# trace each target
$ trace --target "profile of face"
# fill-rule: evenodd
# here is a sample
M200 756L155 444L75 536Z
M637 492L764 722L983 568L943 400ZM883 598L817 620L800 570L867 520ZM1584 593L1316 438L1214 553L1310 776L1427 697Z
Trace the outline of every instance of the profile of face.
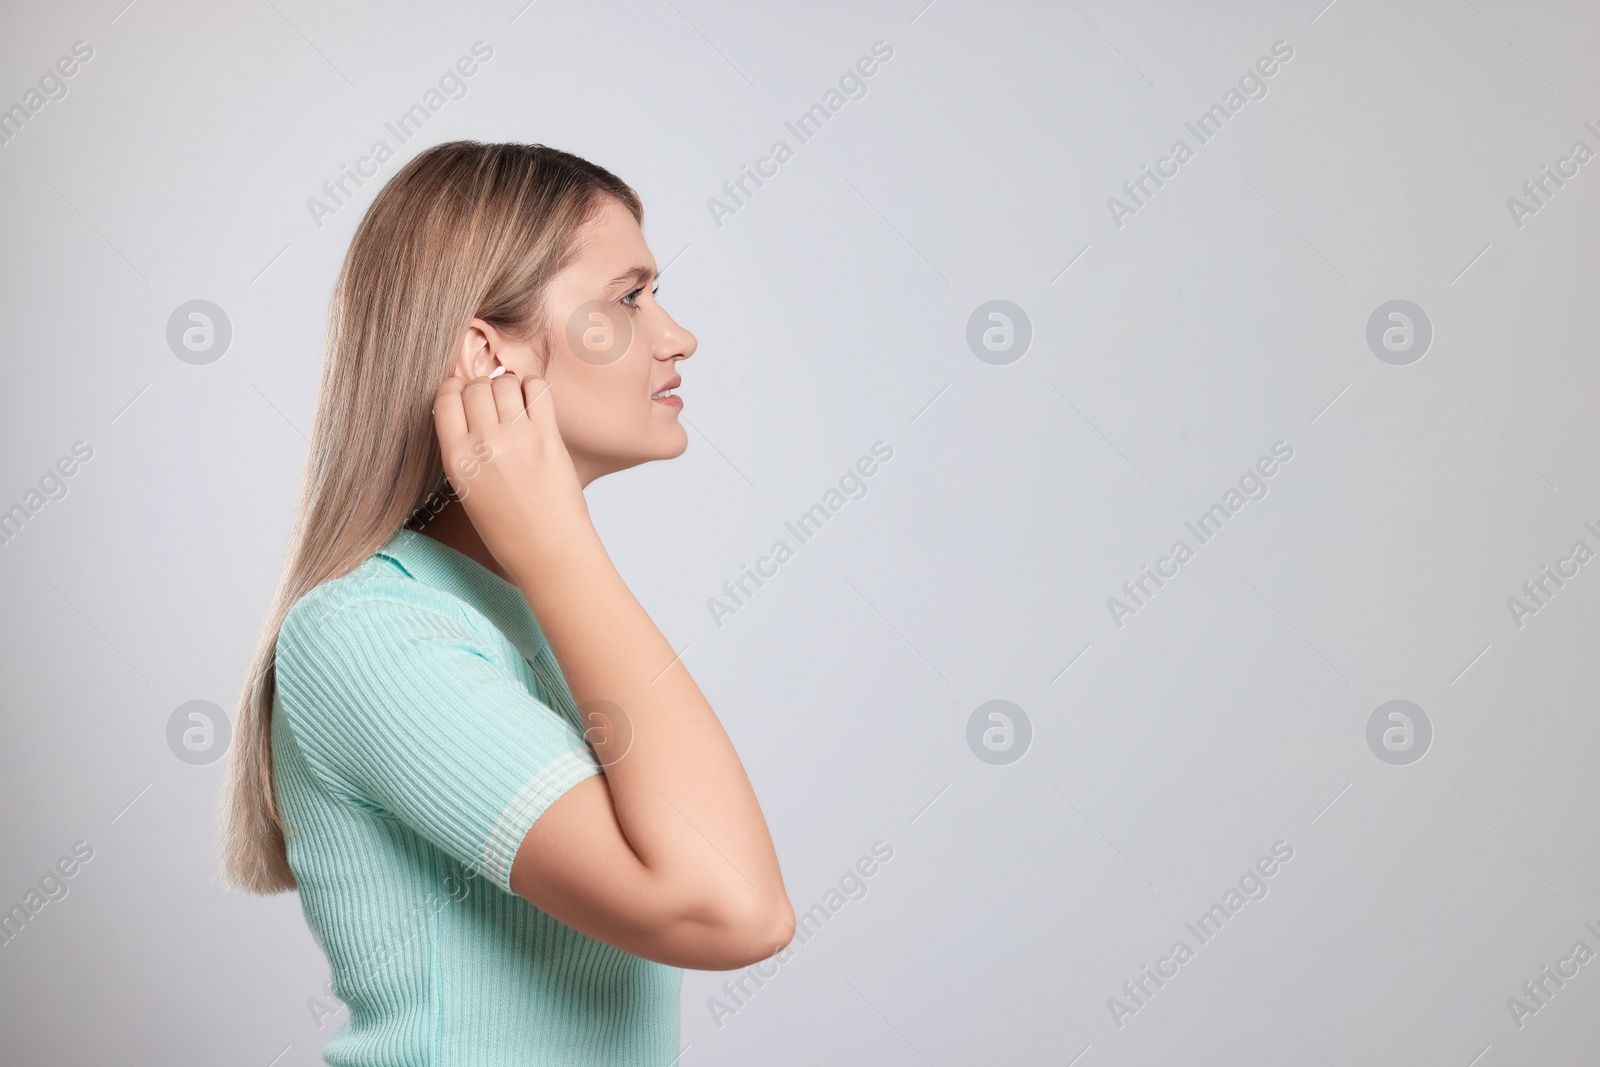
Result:
M682 382L676 364L694 354L698 341L655 300L656 264L635 218L622 203L606 195L599 210L577 233L579 256L551 280L545 301L548 336L516 342L482 319L472 319L451 373L469 379L490 375L500 367L520 376L542 376L550 383L559 431L582 482L649 461L677 457L687 448L687 435L678 418L683 402L674 392Z

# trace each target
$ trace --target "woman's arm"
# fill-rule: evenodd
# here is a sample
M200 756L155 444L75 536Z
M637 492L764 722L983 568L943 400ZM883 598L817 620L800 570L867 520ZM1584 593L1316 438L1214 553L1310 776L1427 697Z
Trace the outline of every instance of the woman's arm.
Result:
M795 924L771 838L749 780L717 717L682 663L618 574L590 521L578 478L557 430L547 383L506 374L495 380L448 378L435 401L436 424L446 465L480 538L527 598L580 707L599 699L619 707L630 729L595 731L590 737L605 773L572 787L539 817L514 856L512 890L559 920L614 946L659 962L702 969L730 969L770 956L790 941Z

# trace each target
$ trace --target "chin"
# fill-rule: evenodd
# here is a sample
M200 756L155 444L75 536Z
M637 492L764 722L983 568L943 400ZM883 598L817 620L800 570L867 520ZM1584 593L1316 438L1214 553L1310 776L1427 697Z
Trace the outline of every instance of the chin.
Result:
M669 425L652 427L642 450L646 454L640 461L650 461L672 459L682 455L688 447L688 433L675 417Z
M665 452L661 458L666 459L673 459L679 457L688 449L688 434L678 425L671 441L669 441Z

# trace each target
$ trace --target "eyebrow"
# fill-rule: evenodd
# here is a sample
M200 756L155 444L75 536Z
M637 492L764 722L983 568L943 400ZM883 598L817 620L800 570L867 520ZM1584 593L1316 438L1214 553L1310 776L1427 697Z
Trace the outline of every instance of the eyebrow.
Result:
M605 288L609 290L625 282L636 282L643 283L654 278L656 274L653 268L643 265L634 265L608 282Z

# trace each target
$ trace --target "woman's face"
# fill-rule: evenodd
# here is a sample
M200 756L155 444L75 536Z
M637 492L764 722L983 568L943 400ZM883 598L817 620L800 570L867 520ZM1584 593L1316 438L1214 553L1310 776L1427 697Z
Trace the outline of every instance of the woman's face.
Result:
M683 401L672 392L681 384L676 363L694 354L698 342L655 301L656 263L632 214L616 199L605 195L601 209L578 233L579 258L553 278L546 296L549 359L541 371L551 385L559 431L584 485L602 475L649 461L677 457L687 448L687 434L678 420ZM534 343L508 343L503 335L481 320L473 320L456 373L470 378L490 373L497 364L523 376L540 374L541 362Z

